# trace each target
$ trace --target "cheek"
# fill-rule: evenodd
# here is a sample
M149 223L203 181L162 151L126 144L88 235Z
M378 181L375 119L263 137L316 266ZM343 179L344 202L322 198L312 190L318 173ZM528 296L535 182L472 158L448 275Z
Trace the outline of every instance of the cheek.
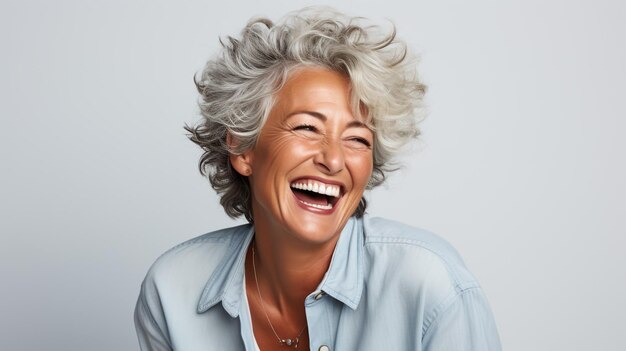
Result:
M270 133L264 134L257 144L254 161L258 171L265 172L272 170L277 172L281 171L286 172L316 153L315 143L309 140L305 140L290 133Z
M373 158L371 152L363 153L358 152L350 156L348 160L351 170L353 180L356 186L360 188L365 188L371 177L373 169Z

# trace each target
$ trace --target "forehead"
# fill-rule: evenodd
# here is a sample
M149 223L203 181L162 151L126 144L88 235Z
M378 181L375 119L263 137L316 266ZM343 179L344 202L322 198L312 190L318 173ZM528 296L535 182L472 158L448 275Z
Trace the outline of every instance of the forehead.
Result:
M350 79L345 75L327 69L319 68L302 68L292 73L283 86L276 95L275 109L288 113L298 109L331 110L327 112L346 113L352 115Z

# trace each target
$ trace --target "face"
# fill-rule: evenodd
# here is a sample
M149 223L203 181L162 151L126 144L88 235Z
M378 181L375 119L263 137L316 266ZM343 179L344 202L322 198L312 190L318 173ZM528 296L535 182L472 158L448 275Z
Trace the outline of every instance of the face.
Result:
M277 95L275 104L260 134L256 146L242 155L230 157L233 165L240 173L248 175L252 191L252 206L255 225L273 231L279 231L302 241L323 243L333 239L338 235L358 205L372 172L373 162L373 133L363 122L353 115L350 103L350 82L344 75L324 69L305 68L294 73Z

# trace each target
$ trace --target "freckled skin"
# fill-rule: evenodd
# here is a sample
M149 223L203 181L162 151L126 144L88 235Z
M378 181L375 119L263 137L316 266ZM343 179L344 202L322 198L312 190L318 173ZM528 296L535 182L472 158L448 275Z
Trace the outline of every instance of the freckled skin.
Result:
M307 323L303 301L320 283L329 265L339 234L358 205L373 170L373 133L353 115L350 103L350 83L347 76L321 68L304 68L294 73L276 96L276 102L254 148L230 158L232 166L240 173L248 176L252 191L252 204L255 233L256 262L259 286L263 296L262 302L258 295L252 265L251 247L246 258L246 289L255 337L262 351L277 349L276 338L265 317L264 303L268 316L282 338L295 338ZM334 206L332 213L324 213L300 204L289 186L293 180L315 176L329 182L339 182L342 186L342 196ZM305 328L298 350L309 350L309 339Z

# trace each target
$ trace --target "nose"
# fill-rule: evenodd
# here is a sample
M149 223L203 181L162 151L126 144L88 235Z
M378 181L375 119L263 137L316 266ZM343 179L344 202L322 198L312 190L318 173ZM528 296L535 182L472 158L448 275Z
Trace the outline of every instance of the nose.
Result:
M314 158L314 161L317 167L323 172L329 175L333 175L342 171L345 167L345 155L340 141L329 141L322 144L318 153Z

